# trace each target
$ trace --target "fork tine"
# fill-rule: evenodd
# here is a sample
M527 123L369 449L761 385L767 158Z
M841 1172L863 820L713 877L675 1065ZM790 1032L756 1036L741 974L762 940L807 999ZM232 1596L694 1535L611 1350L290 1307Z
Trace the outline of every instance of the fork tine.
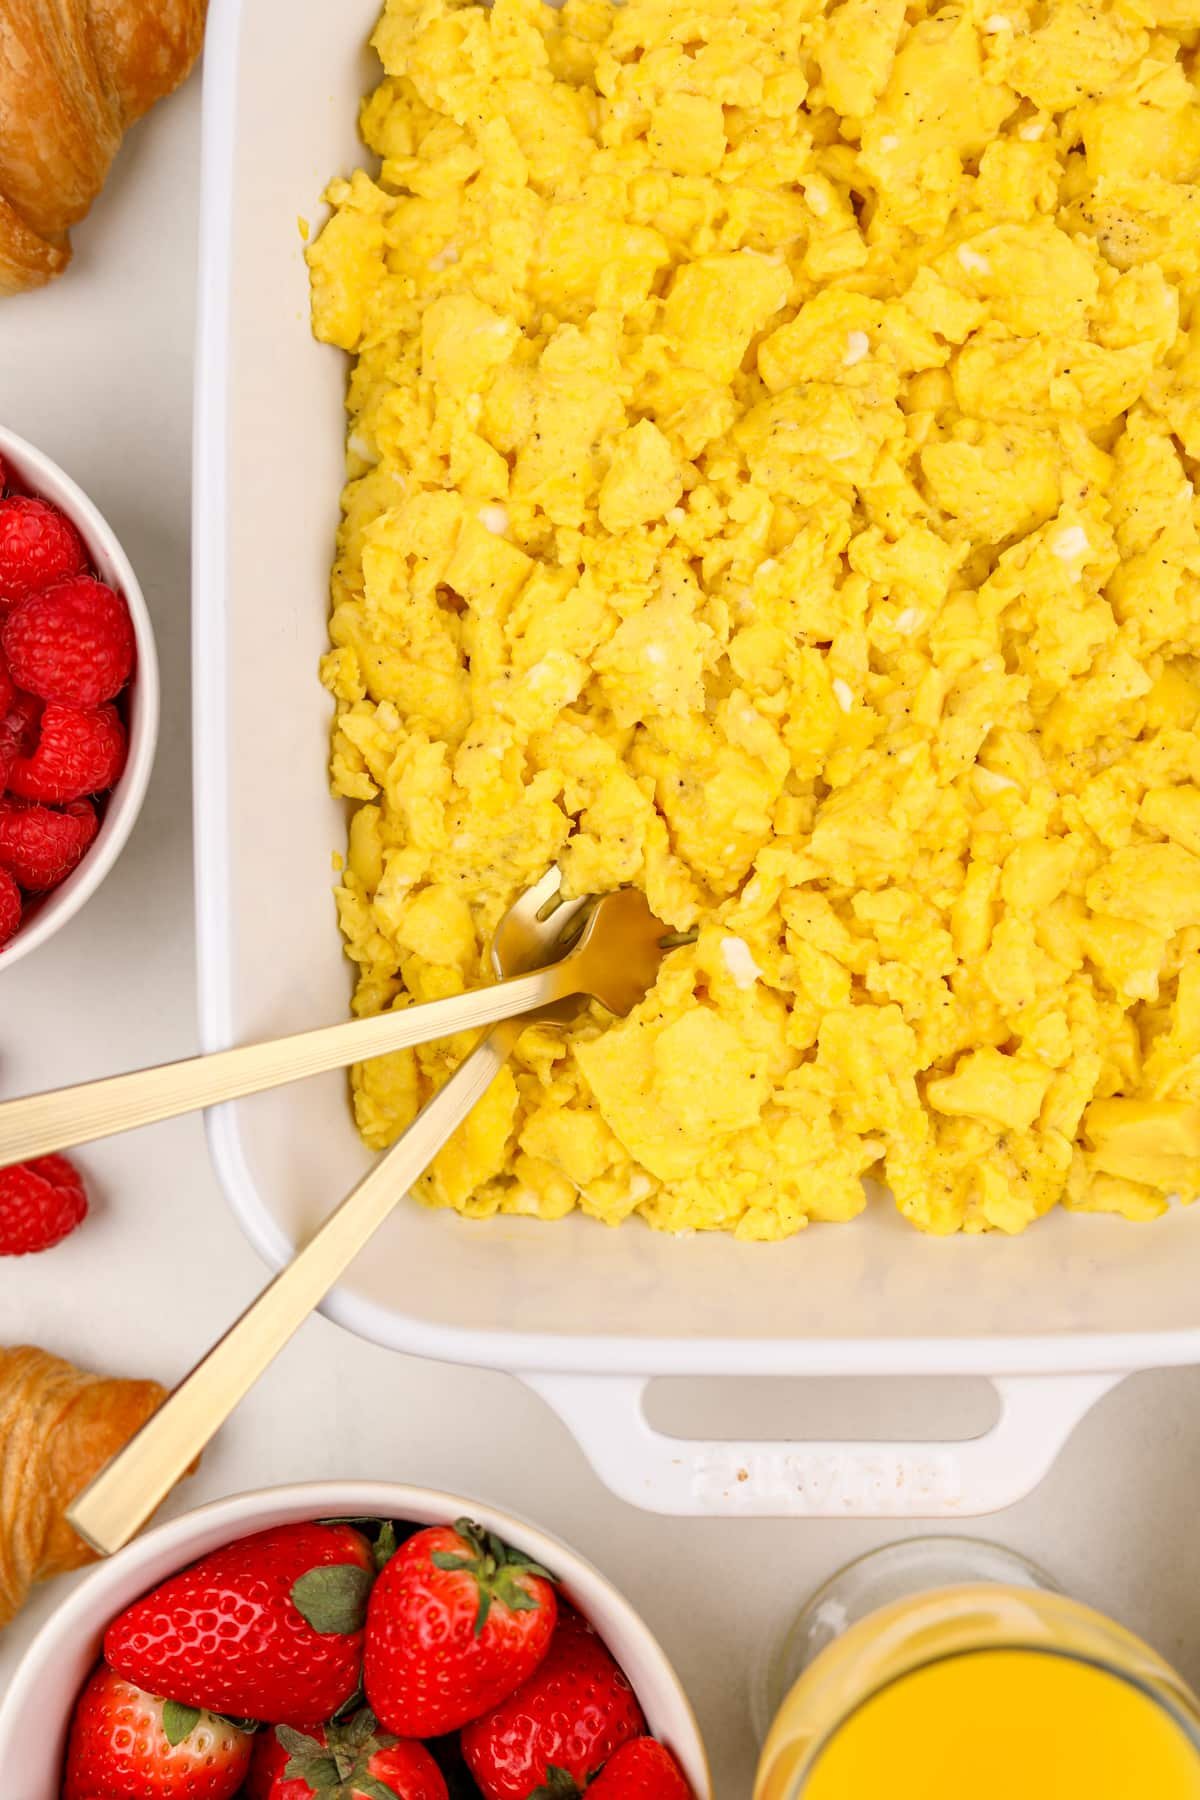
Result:
M561 899L561 872L557 865L552 864L543 877L523 894L514 904L514 908L531 909L539 922L549 915Z

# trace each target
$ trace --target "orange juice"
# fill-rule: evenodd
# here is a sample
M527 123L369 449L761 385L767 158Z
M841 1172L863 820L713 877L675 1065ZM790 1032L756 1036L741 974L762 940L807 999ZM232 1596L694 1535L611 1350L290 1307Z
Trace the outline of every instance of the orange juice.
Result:
M852 1617L811 1657L779 1707L761 1755L754 1800L1200 1800L1200 1704L1156 1651L1114 1622L1054 1590L977 1581L916 1592Z
M1174 1717L1124 1678L1060 1654L999 1650L956 1656L927 1666L898 1680L865 1702L831 1737L800 1791L805 1800L959 1800L1112 1800L1200 1800L1200 1757Z

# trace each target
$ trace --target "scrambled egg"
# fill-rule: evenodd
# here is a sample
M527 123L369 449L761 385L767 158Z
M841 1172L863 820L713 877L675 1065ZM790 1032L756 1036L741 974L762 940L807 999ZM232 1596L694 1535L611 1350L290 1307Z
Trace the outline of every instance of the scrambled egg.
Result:
M330 220L309 250L317 336L351 352L349 463L324 680L336 699L333 788L356 805L338 901L362 1014L460 991L487 978L486 943L503 908L557 860L573 893L637 883L683 943L628 1020L592 1009L566 1034L538 1026L422 1184L421 1199L472 1214L588 1215L770 1240L862 1211L868 1174L890 1189L903 1216L930 1232L1020 1230L1056 1204L1147 1220L1200 1189L1200 519L1192 481L1200 453L1200 0L570 0L557 12L534 0L390 0L374 40L387 74L361 115L381 172L333 182ZM368 1144L386 1146L465 1052L463 1040L373 1061L355 1071L356 1118Z

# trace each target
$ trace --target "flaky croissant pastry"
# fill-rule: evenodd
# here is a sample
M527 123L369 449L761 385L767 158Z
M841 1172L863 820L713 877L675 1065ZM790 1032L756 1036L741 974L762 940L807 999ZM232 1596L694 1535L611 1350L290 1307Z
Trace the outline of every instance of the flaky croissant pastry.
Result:
M14 292L44 284L62 271L71 258L68 228L82 218L99 192L126 128L187 76L202 42L206 0L2 0L0 7L0 292Z
M0 1348L0 1631L12 1619L35 1582L78 1567L92 1559L92 1553L65 1522L65 1508L107 1460L134 1434L161 1402L166 1391L156 1382L112 1379L86 1373L38 1348Z

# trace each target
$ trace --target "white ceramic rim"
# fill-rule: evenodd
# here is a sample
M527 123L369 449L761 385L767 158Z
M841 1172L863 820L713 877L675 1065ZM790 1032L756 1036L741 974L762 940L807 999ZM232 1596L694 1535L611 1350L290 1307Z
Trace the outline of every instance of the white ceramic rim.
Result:
M0 453L31 492L56 504L80 533L91 559L102 575L124 594L134 626L137 660L128 715L129 745L125 770L109 798L98 836L76 870L40 902L34 916L0 951L0 974L44 944L78 914L105 879L121 853L139 816L149 781L157 743L160 706L160 680L153 626L139 581L117 535L96 505L64 470L35 445L0 425Z
M87 1658L94 1657L109 1619L150 1585L221 1544L272 1524L330 1517L397 1517L425 1523L471 1516L559 1575L565 1592L611 1640L610 1647L624 1665L636 1659L643 1676L634 1684L651 1730L661 1734L683 1766L697 1800L713 1800L711 1774L700 1729L688 1697L664 1650L629 1600L598 1569L559 1538L523 1518L476 1499L401 1483L344 1480L296 1484L253 1490L201 1506L150 1530L107 1561L98 1564L44 1624L21 1660L0 1705L0 1766L11 1771L18 1738L29 1736L29 1719L41 1718L54 1738L55 1719L46 1720L48 1694L59 1704L62 1681L56 1679L61 1657L85 1645ZM75 1689L63 1701L62 1739Z

